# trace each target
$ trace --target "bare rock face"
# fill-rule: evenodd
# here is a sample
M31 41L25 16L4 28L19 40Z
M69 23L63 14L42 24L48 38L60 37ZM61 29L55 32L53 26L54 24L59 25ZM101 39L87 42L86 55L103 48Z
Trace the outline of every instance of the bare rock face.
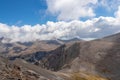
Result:
M76 43L71 46L67 48L67 46L65 45L63 45L55 50L51 52L51 53L41 60L40 59L40 64L41 64L43 68L45 68L55 71L61 70L62 69L64 65L69 63L76 58L79 54L80 53L79 50L80 46L79 48L79 43ZM75 51L77 52L74 52Z

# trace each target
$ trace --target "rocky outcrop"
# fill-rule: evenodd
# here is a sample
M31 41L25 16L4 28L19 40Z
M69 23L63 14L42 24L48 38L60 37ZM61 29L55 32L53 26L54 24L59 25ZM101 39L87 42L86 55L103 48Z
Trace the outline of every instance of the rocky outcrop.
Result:
M45 70L41 68L26 62L27 61L24 61L20 59L18 59L12 62L6 59L0 57L0 79L3 80L64 80L63 78L50 71Z
M55 50L51 52L49 53L51 54L49 54L44 58L41 60L40 61L40 65L44 68L45 68L55 71L61 70L65 64L67 65L68 64L77 57L78 57L78 56L80 52L79 49L80 51L80 44L78 43L76 43L71 46L67 48L67 46L65 45L63 45Z

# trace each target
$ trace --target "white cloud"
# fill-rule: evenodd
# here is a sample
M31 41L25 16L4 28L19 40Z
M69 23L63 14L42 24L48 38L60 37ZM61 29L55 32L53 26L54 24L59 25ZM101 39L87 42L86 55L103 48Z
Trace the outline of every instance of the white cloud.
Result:
M120 19L120 5L118 8L118 10L119 11L115 12L115 17Z
M93 10L93 8L94 7L90 6L97 3L97 0L47 0L48 10L48 11L54 15L57 15L58 20L65 20L66 21L73 20L77 19L76 20L81 18L82 17L91 17L95 16L95 14Z
M7 24L0 23L0 37L3 37L11 39L10 43L11 42L14 42L19 41L23 42L30 41L34 41L38 39L41 40L48 40L53 39L64 38L71 39L69 38L79 37L83 39L88 39L99 38L116 33L116 32L120 32L120 7L118 7L118 9L115 13L115 17L100 17L91 19L86 21L74 20L73 20L69 22L62 21L56 22L52 22L48 21L46 24L40 25L38 24L33 26L29 25L19 26L21 27L16 26L12 25L14 26L5 25Z

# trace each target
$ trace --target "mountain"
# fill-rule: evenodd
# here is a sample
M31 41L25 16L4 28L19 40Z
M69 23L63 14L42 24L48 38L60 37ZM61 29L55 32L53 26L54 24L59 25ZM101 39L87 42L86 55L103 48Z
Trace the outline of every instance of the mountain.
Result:
M30 54L40 51L48 51L53 50L59 46L61 45L59 44L51 44L45 41L41 41L27 42L22 43L22 42L8 43L2 43L2 41L0 41L0 53L1 53L6 56L10 56L21 55Z
M42 41L38 41L29 45L29 47L23 44L19 44L25 46L31 51L27 51L30 53L20 53L20 55L9 56L9 58L16 61L17 58L22 59L32 64L28 65L30 66L32 65L36 66L35 65L39 68L41 68L46 71L47 70L51 70L51 73L57 72L58 76L64 80L71 80L69 79L76 80L76 79L71 79L75 77L79 77L82 78L77 80L79 80L81 80L83 78L84 78L83 80L120 80L120 42L119 44L120 38L120 33L116 34L99 39L91 41L84 41L80 40L76 41L73 40L69 42L68 40L67 42L60 40ZM35 44L36 42L35 48L34 50L33 48L33 44ZM58 46L53 48L54 44ZM22 63L20 62L18 63L20 64ZM71 77L71 76L74 76L72 78ZM4 45L3 43L2 45ZM15 62L17 63L19 62ZM35 50L35 53L34 51Z
M51 69L56 71L56 70L64 72L86 72L88 73L97 74L104 77L108 78L110 80L120 80L120 47L120 42L119 44L120 38L120 34L116 34L100 39L101 40L96 40L84 42L79 42L75 43L68 48L65 47L67 46L61 46L60 49L54 51L54 54L48 56L44 59L41 61L43 62L45 66L43 67L47 67ZM54 63L53 65L51 64Z
M20 58L32 63L31 63L38 64L40 60L41 61L43 58L46 58L46 56L49 56L49 55L55 55L56 54L56 52L58 49L59 51L63 51L61 49L63 46L66 46L66 48L69 48L71 45L73 45L74 43L76 43L76 41L73 41L73 42L66 42L66 44L64 43L64 44L62 44L60 46L53 50L49 50L49 51L48 50L44 50L43 51L41 50L41 51L36 51L36 52L30 54L16 55L16 56L13 56L14 57L10 56L10 58L12 60L16 59L16 58ZM49 44L53 44L53 43L49 43ZM46 41L48 43L48 41ZM51 42L51 40L50 41ZM52 41L53 41L53 40ZM78 42L78 41L77 42ZM51 47L52 47L52 46Z
M1 57L0 58L0 79L3 80L63 80L65 79L55 73L41 68L32 64L28 63L27 62L20 59L18 59L14 61L13 62Z
M10 61L5 58L1 57L0 58L0 79L3 80L77 80L75 79L80 80L106 80L108 79L95 75L94 75L83 73L75 73L69 74L71 73L54 72L47 70L41 68L32 64L26 62L26 61L19 59L14 60L16 61Z
M57 39L60 41L66 43L72 42L83 41L82 39L77 38L73 38L71 39L65 39L67 40L63 39Z
M17 56L21 55L32 54L38 52L43 52L50 51L55 49L61 45L68 43L70 43L70 41L73 42L75 41L75 39L67 40L68 41L63 41L58 39L54 40L41 40L43 41L38 40L31 42L15 42L11 43L10 40L9 42L7 38L2 37L1 39L0 37L0 53L5 56Z
M28 55L23 58L24 59L37 65L45 69L51 70L54 71L59 71L64 73L68 73L79 72L87 73L95 75L99 75L108 79L109 80L120 80L120 55L120 50L119 37L120 35L118 34L114 35L112 35L98 40L88 41L83 41L75 42L70 44L66 44L62 45L54 50L50 51L48 51L46 55L44 57L40 58L38 57L39 55L38 53L37 57L33 56L34 55L28 57ZM118 36L115 39L111 38L115 36ZM113 39L115 40L113 42Z

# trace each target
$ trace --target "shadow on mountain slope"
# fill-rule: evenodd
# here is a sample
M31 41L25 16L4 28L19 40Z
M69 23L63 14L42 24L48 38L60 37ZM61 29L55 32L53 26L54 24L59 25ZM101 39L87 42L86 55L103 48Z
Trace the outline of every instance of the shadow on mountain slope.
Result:
M50 53L50 54L41 60L41 62L40 62L43 67L44 68L45 68L55 71L61 70L64 65L67 64L68 64L78 56L80 52L79 51L80 46L78 45L80 44L76 43L71 46L67 48L67 46L65 45L63 45Z

